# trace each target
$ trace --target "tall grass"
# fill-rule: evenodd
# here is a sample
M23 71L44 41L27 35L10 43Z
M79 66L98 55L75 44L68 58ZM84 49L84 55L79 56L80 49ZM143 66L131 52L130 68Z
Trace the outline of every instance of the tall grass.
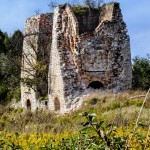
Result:
M62 116L43 110L38 110L34 113L29 112L24 110L20 108L15 110L11 108L7 107L0 106L0 127L1 133L0 138L0 143L3 143L17 146L17 143L14 142L17 137L13 137L14 133L19 135L17 138L20 143L18 145L22 146L21 140L28 145L29 149L33 147L36 149L52 148L63 149L101 149L110 148L116 149L120 147L123 149L133 149L129 147L138 148L142 150L148 148L150 144L149 130L150 120L149 116L150 112L150 92L132 92L128 92L117 94L104 94L97 97L94 94L86 98L81 108L69 114ZM74 116L78 116L78 114L82 114L83 112L87 112L87 116L84 116L80 118ZM93 120L89 120L88 115L96 114ZM102 135L107 136L107 140L99 139ZM111 148L107 142L108 138L110 143L113 142L112 147ZM38 138L40 143L32 143ZM46 138L48 139L46 143L44 142ZM10 139L6 136L11 135ZM28 141L29 138L32 141ZM121 144L117 144L118 141Z

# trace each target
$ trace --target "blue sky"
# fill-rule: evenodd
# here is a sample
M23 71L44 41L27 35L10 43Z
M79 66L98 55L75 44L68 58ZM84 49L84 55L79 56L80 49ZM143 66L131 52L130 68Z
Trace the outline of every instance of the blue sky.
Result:
M128 34L130 35L131 45L132 58L137 55L143 57L147 56L146 55L146 54L150 54L150 0L142 0L144 1L138 0L116 0L114 1L119 2L122 10L123 16L128 28ZM41 13L49 12L50 10L48 6L50 0L0 0L0 28L3 32L7 32L8 34L12 34L15 30L19 29L23 32L25 20L29 17L33 15L34 15L36 10L40 10ZM105 3L113 1L111 0L105 0Z

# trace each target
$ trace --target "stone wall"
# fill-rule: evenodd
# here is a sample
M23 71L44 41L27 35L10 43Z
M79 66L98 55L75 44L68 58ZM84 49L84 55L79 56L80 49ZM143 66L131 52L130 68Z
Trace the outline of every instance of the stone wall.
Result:
M58 51L58 57L60 61L57 65L59 66L59 71L62 74L58 74L57 71L52 75L51 70L49 75L51 79L50 86L53 92L56 89L63 94L62 98L59 98L60 102L60 106L62 101L63 108L64 110L60 112L70 111L75 107L80 107L77 105L81 105L82 97L88 93L93 92L92 86L90 87L91 83L97 83L101 86L99 90L111 91L115 92L125 90L131 88L131 80L132 76L131 71L130 44L129 37L127 33L126 25L123 20L120 8L118 3L112 3L102 6L100 10L95 10L87 8L83 8L84 12L82 16L78 14L68 5L59 8L59 18L57 24L56 34L58 35L57 40L58 44L54 51ZM55 81L60 84L54 87L53 79L61 77L61 82ZM54 107L54 99L60 94L52 94L54 92L48 94L52 97L53 109ZM51 59L51 67L56 66ZM62 87L61 90L57 87L59 86ZM126 75L129 78L125 78Z
M54 11L53 20L51 15L42 15L33 17L27 20L25 32L26 36L25 39L29 37L37 41L35 43L38 54L35 60L31 58L30 60L37 62L37 60L43 61L47 67L49 64L48 75L48 92L47 89L47 82L40 82L40 86L36 87L37 91L34 91L29 94L35 101L35 106L40 105L37 101L37 95L39 90L42 94L48 93L48 106L49 110L61 113L65 113L80 107L85 96L87 96L93 93L96 94L102 91L110 92L117 92L129 89L131 88L132 74L131 67L130 40L127 31L126 25L123 19L120 8L118 3L111 3L104 5L99 9L95 9L80 7L80 11L78 11L78 7L72 7L67 4L63 6L58 6ZM22 87L22 97L25 96L23 103L27 98L25 92L25 88ZM24 52L28 51L26 47L26 41L24 44ZM35 24L37 18L38 25ZM31 48L29 48L29 52L32 52ZM24 69L27 65L23 65Z
M65 110L64 105L64 89L62 75L61 68L60 63L61 65L60 50L61 52L60 41L61 33L62 33L60 29L61 25L60 23L61 19L61 11L59 7L57 7L54 12L53 23L52 41L52 46L50 55L50 59L49 76L49 106L50 110L55 111L57 107L59 107L59 111L62 112ZM57 105L59 106L54 106Z
M124 23L119 5L118 3L111 3L106 5L104 5L100 10L99 23L100 24L96 27L94 32L87 35L87 33L82 33L84 34L80 36L80 43L78 43L78 48L79 56L78 54L79 60L78 58L79 73L81 76L82 80L86 86L87 88L91 81L98 81L102 83L105 89L109 90L118 91L125 90L131 88L131 82L132 78L131 71L130 45L129 37L127 34L126 24ZM127 79L124 77L126 76L130 77Z
M49 55L50 53L51 44L52 36L51 38L52 32L52 27L53 23L52 19L53 15L51 14L43 14L41 15L37 15L27 19L25 26L24 37L23 49L22 62L21 78L24 79L31 80L34 82L36 81L35 78L40 82L31 87L24 83L25 82L21 83L21 99L22 107L28 108L27 107L27 100L30 101L31 109L33 112L38 106L39 108L39 103L38 99L42 96L46 96L48 92L48 88L47 83L48 85L47 77L43 77L41 80L41 74L43 74L43 72L38 72L36 68L39 66L45 67L44 73L45 71L46 76L48 76Z

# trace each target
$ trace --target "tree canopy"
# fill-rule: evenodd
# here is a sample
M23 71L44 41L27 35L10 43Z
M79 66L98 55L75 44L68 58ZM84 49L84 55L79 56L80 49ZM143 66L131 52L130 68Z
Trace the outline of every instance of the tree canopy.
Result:
M150 56L147 56L147 58L137 57L134 58L133 61L132 73L133 77L133 88L144 89L148 89L150 86Z
M10 94L16 90L16 89L20 87L20 81L21 63L22 50L23 42L23 35L21 31L17 30L18 31L15 31L13 35L9 37L7 34L8 33L2 33L4 32L0 31L0 101L5 101L7 98L12 96L12 94Z

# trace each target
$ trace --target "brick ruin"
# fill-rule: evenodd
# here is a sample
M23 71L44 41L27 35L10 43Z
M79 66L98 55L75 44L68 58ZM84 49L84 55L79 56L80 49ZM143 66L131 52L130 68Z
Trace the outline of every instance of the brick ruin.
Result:
M72 7L68 4L56 7L53 14L44 14L31 17L26 21L25 30L25 34L23 50L22 69L21 77L24 78L34 79L34 76L38 74L33 67L37 66L37 62L42 62L45 67L48 78L44 82L39 80L37 85L32 88L28 85L24 83L21 84L21 99L22 107L29 108L33 111L37 108L44 108L61 113L69 112L79 107L82 103L83 97L95 93L101 94L101 91L114 92L118 92L129 89L131 88L132 78L131 61L130 44L130 40L127 32L127 28L122 16L122 14L118 3L113 2L108 4L103 5L100 9L95 9L84 7ZM49 96L42 102L39 97L47 94Z

